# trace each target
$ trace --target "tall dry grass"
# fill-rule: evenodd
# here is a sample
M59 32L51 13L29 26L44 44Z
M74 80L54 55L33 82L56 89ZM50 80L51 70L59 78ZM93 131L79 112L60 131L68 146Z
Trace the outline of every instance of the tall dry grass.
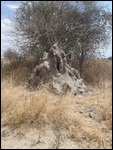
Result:
M104 81L106 82L107 80L110 81L112 80L112 61L110 60L87 60L84 62L83 71L82 78L83 78L85 82L92 86L99 85L104 83ZM15 83L17 85L25 83L30 75L35 66L39 64L39 59L38 61L34 59L29 59L22 62L16 61L11 61L3 60L1 64L1 70L2 79L11 77ZM79 66L77 61L73 61L71 66L79 70Z
M67 137L74 141L83 148L111 148L112 146L111 142L112 140L111 132L112 128L112 119L111 106L112 102L111 81L111 62L109 61L104 62L105 64L101 61L99 65L93 64L86 64L87 67L86 72L87 76L84 78L93 85L93 81L94 82L99 84L95 87L92 93L83 97L78 97L72 98L67 95L62 95L58 96L51 93L44 88L43 88L38 91L34 91L30 92L25 88L25 83L26 79L30 73L30 71L35 65L35 61L32 65L24 62L24 65L20 64L15 64L8 62L2 63L2 97L1 102L2 106L1 108L2 122L2 126L21 127L23 124L27 126L33 126L38 127L47 125L54 126L54 125L63 130L65 130ZM102 83L98 82L100 78ZM101 69L96 71L96 68ZM26 68L24 71L24 66Z
M83 68L83 72L82 76L85 81L92 86L96 86L104 83L105 80L105 83L108 79L108 81L112 81L112 61L110 60L104 59L100 59L102 60L96 59L98 60L85 60L84 63ZM79 71L79 66L77 61L76 60L72 62L72 67L74 67L78 69Z
M18 61L13 60L15 61L2 60L1 67L1 75L2 79L6 79L9 78L13 80L13 82L17 85L25 84L25 83L30 75L35 66L39 63L37 60L33 59L29 59L22 62Z
M85 148L111 148L111 136L109 133L112 128L111 105L111 89L110 85L106 85L106 88L102 89L98 89L98 93L95 89L95 92L90 94L83 97L78 97L72 98L65 95L58 96L46 91L45 89L41 89L37 91L30 92L20 85L21 86L15 86L11 81L5 80L2 83L2 105L1 109L2 117L2 126L8 126L17 128L22 126L23 124L29 126L41 127L47 125L54 126L54 125L63 130L65 130L66 134L70 139L74 141L82 147ZM91 114L89 114L92 113L92 117Z

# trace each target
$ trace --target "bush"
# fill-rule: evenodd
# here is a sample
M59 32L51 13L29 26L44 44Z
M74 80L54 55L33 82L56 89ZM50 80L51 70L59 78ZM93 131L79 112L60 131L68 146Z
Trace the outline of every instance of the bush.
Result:
M108 60L112 60L112 57L108 57Z
M16 51L9 48L4 52L3 57L11 61L13 60L17 60L19 56L19 55Z

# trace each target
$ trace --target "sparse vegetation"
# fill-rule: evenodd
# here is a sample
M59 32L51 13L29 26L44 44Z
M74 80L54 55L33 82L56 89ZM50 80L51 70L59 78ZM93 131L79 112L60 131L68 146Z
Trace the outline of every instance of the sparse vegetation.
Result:
M42 88L38 91L34 91L30 92L25 88L25 80L28 74L32 68L27 62L23 65L19 64L15 67L13 66L11 71L8 76L6 72L9 67L11 70L11 63L9 62L2 63L2 105L1 109L2 117L2 126L7 126L14 127L19 130L23 125L28 126L33 126L37 128L43 126L47 125L52 126L57 125L60 130L65 130L67 137L78 145L83 148L111 148L111 137L110 132L112 129L111 96L112 96L111 91L111 61L107 60L100 60L93 63L93 62L86 64L87 68L86 73L85 81L86 79L91 85L95 85L93 89L93 92L89 94L82 97L78 97L72 98L65 94L58 96L46 91L46 88ZM59 144L60 140L59 133L57 135L56 147L59 148ZM27 72L23 68L28 65L29 66ZM89 77L87 75L89 71ZM90 78L91 80L87 80Z
M30 129L38 132L37 137L34 132L29 136L30 138L35 136L35 140L31 141L31 146L40 149L40 144L45 144L45 136L47 136L48 129L52 133L47 137L49 146L44 147L59 149L64 139L67 139L74 143L78 148L89 149L112 149L112 134L111 136L112 128L112 91L111 93L112 85L112 64L111 57L107 59L96 59L97 55L101 54L99 50L100 46L105 47L108 43L110 36L112 16L113 15L102 6L98 5L98 1L58 1L22 1L19 6L15 11L15 18L13 18L15 26L15 33L11 33L16 37L17 44L20 49L19 53L11 49L7 49L4 53L4 57L1 63L1 71L2 81L1 86L2 90L1 109L1 121L2 128L6 128L2 132L2 138L7 137L15 136L12 141L18 136L22 138L26 136ZM66 52L66 55L58 53L63 59L58 59L59 57L55 57L54 62L56 63L53 68L57 68L54 73L58 74L60 61L66 64L62 70L68 70L71 72L65 73L66 75L71 74L72 78L71 85L74 80L81 85L84 82L92 87L88 94L81 92L83 95L77 95L74 97L69 96L68 92L66 93L68 86L64 86L64 93L60 94L53 94L54 88L49 89L47 84L42 84L38 90L30 91L27 87L27 81L32 71L39 63L44 52L51 50L50 54L57 54L57 51L50 49L52 45L57 42L60 44L61 48ZM74 76L73 67L74 68L79 70L81 76L84 80L79 80ZM70 63L72 59L76 59L71 63L72 68L68 66L66 59L67 55ZM80 85L76 88L75 83L73 86L76 90L81 89ZM4 148L5 146L5 142L10 139L7 139L2 142ZM9 148L13 149L13 142L9 142L12 144ZM8 135L7 128L12 133ZM37 75L39 71L35 70L35 75ZM45 71L44 77L48 75ZM18 150L22 146L17 146ZM54 58L50 55L52 59L52 63ZM50 72L51 68L47 67ZM57 82L61 83L62 79ZM37 83L42 80L38 79ZM11 134L15 132L17 135ZM66 81L65 75L64 77Z
M55 131L55 136L56 138L55 143L53 148L58 149L59 149L59 148L61 141L61 135L60 131L59 126L56 126Z

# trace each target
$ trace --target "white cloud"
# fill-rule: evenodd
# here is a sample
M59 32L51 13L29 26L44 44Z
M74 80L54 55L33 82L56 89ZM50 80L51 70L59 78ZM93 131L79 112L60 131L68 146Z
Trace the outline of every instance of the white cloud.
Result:
M8 36L10 35L13 28L13 24L11 20L7 18L3 18L2 20L1 18L1 55L3 55L3 52L8 48L13 48L14 44L14 40L13 36Z
M10 19L6 18L2 18L1 23L1 28L3 31L6 26L8 27L11 26L12 22ZM9 29L7 28L6 28L7 30Z
M108 46L108 48L106 52L105 53L105 57L107 57L107 58L112 56L112 40Z
M14 10L18 8L19 6L18 2L17 4L8 4L5 6L12 10Z

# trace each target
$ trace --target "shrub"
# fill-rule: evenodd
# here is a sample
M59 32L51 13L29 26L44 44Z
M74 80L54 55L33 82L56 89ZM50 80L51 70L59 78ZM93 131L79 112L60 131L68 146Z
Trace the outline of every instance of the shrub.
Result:
M12 60L17 60L19 56L19 55L16 51L9 48L4 52L3 57L11 61Z

